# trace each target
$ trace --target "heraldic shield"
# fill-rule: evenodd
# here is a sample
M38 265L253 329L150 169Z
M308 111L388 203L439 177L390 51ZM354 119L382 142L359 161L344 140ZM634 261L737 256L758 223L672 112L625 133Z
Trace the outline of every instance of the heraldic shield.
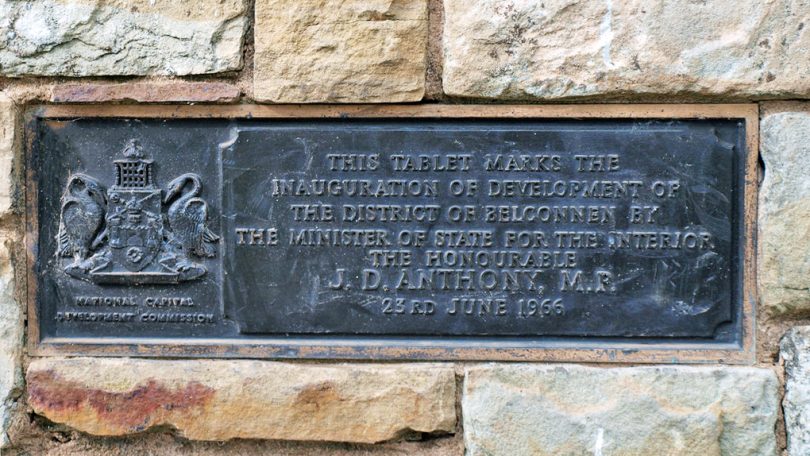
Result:
M106 192L99 181L85 174L72 174L63 193L58 238L58 256L73 258L63 267L66 273L75 278L103 284L150 284L173 283L197 279L207 273L207 267L196 258L214 258L219 237L207 227L207 203L200 197L202 182L196 174L186 173L173 180L165 194L154 182L153 161L146 158L137 141L131 140L123 151L124 159L115 160L115 183Z
M161 249L163 236L163 221L161 213L161 192L158 188L153 190L143 189L112 188L108 192L108 204L106 221L109 234L109 244L112 255L112 261L123 266L128 270L135 272L140 271L153 263Z

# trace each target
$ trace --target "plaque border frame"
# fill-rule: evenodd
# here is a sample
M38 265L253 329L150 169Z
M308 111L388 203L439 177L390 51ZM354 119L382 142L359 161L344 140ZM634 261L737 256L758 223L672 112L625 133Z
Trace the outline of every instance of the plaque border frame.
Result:
M22 300L27 303L28 319L27 349L30 356L121 356L134 357L294 359L389 361L517 361L543 362L693 364L709 363L732 364L752 364L756 361L757 261L756 233L759 171L759 106L755 103L729 103L725 104L568 104L546 105L464 104L378 104L336 105L332 104L226 105L159 105L65 104L30 106L25 112L21 163L24 186L19 193L25 204L25 289L21 291ZM28 164L37 121L47 119L81 118L193 119L198 118L231 119L329 119L358 118L440 119L445 118L490 119L737 119L744 121L746 150L743 192L743 230L741 343L680 342L676 343L621 342L606 344L602 341L554 342L514 338L501 341L485 341L461 337L445 341L401 338L379 339L331 339L321 336L288 339L267 336L260 341L223 338L42 338L39 329L35 264L38 246L37 195L36 182Z

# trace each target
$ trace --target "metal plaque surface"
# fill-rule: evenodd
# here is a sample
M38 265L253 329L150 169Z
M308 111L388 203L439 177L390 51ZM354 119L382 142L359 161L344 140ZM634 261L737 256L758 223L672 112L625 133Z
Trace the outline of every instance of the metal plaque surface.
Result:
M746 118L481 118L438 116L434 118L213 118L57 117L40 115L30 122L28 163L33 290L40 342L56 346L131 347L120 352L169 353L169 347L185 347L175 353L226 356L498 358L498 350L591 349L743 349L745 336L746 184L751 175ZM473 352L484 347L490 355Z

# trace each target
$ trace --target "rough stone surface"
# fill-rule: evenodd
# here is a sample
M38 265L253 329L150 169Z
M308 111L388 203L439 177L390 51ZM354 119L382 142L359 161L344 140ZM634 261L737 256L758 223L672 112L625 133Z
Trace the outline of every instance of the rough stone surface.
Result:
M32 361L27 373L28 401L34 411L54 421L94 435L124 435L163 425L175 427L180 435L193 440L226 440L236 438L355 442L372 443L396 438L410 432L452 432L455 425L455 382L452 368L439 365L309 365L255 361L179 361L84 358L67 359L49 358Z
M17 112L14 102L0 91L0 216L7 214L12 207L13 200L12 196L14 189L13 168L16 124L17 120Z
M242 42L247 22L245 0L39 0L34 2L11 0L0 0L0 75L10 76L33 75L76 76L109 75L181 75L213 73L239 69L242 64Z
M773 315L810 316L810 212L810 163L807 159L810 154L810 104L807 112L783 112L765 116L760 123L760 153L765 165L765 175L760 191L759 218L759 262L760 300L765 309Z
M715 0L711 1L671 0L582 1L574 0L549 0L541 2L506 0L444 0L445 11L443 88L448 95L500 99L552 99L610 95L627 97L649 94L749 97L810 96L810 75L807 56L810 44L810 7L802 0Z
M774 427L778 408L778 382L774 372L766 369L748 368L654 367L596 368L571 365L490 365L469 368L466 373L462 402L463 424L466 448L469 456L488 455L555 455L621 455L625 456L674 455L763 455L774 456L776 451Z
M56 85L52 90L51 101L56 102L85 103L119 102L163 103L194 102L228 103L238 100L240 93L239 88L230 84L214 82L172 82L166 83L99 84L76 84Z
M0 449L8 444L8 438L6 433L17 398L22 379L21 364L21 351L23 340L23 326L22 307L15 299L14 292L14 274L11 256L9 248L14 244L7 233L0 233Z
M783 359L785 364L785 392L783 404L788 450L788 455L810 455L810 326L795 328L788 332L781 342L780 346L781 350L780 355Z
M254 96L257 100L276 102L396 102L419 101L424 96L428 29L426 0L301 0L294 2L283 0L256 0Z

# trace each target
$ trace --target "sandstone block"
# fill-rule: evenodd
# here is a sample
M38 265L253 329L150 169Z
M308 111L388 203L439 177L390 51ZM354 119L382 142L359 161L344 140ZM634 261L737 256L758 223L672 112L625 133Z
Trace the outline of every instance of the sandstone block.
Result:
M196 102L225 103L237 101L240 95L240 90L231 84L214 82L172 82L170 83L134 83L112 84L75 84L57 85L52 89L51 102L83 103L124 102L157 103L187 103Z
M0 0L0 75L9 76L36 75L69 76L124 75L181 75L213 73L239 69L242 64L242 43L247 21L245 0L40 0L33 2L10 0Z
M718 0L714 1L662 0L591 1L553 0L538 2L507 0L444 0L445 11L443 88L448 95L500 99L558 99L597 96L635 97L654 94L745 97L810 96L807 51L810 46L810 34L806 26L810 20L810 7L794 0Z
M807 159L810 154L810 105L807 112L783 112L767 115L760 122L760 153L765 165L764 179L761 187L758 219L760 257L758 262L760 293L760 302L769 313L778 315L801 316L810 316L810 257L807 253L810 248L810 163Z
M775 455L775 428L778 405L778 382L775 373L766 369L747 368L651 367L597 368L572 365L492 365L468 368L463 389L462 409L465 441L469 456L486 455L621 455L625 456L668 455Z
M283 0L256 0L254 95L257 100L283 103L346 102L395 102L418 101L424 96L428 29L426 0L302 0L294 2Z
M452 432L455 425L455 382L452 368L439 365L308 365L259 361L225 360L185 361L70 358L35 359L27 371L28 402L35 411L49 419L95 435L121 435L138 432L160 425L172 426L184 437L195 440L225 440L237 438L356 442L372 443L396 438L410 431L427 432Z
M781 350L780 355L785 360L785 393L783 401L788 451L788 455L803 455L810 454L810 326L793 328L782 340L780 346Z
M22 305L16 301L14 294L14 274L9 247L14 244L7 233L1 233L0 238L0 447L6 446L8 442L6 431L19 391L22 378L21 365L21 352L23 340L23 320Z
M14 186L13 170L14 152L17 122L16 108L14 102L4 94L0 92L0 216L9 212L12 206Z

